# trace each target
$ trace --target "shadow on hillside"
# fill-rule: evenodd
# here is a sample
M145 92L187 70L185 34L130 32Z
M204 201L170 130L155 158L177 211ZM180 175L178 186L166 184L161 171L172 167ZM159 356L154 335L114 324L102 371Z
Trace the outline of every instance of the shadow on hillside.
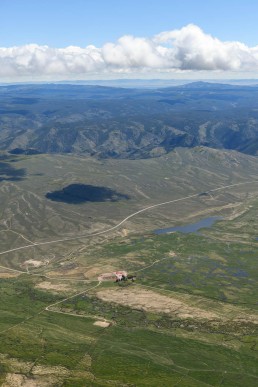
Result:
M127 200L130 198L128 195L122 194L118 192L107 187L95 186L91 185L79 184L72 184L57 191L49 192L45 195L49 200L55 201L62 202L70 204L79 204L87 202L116 202L120 200Z
M23 179L26 175L26 169L22 168L14 168L13 165L12 167L8 161L0 161L0 182L3 181L18 181L23 180Z

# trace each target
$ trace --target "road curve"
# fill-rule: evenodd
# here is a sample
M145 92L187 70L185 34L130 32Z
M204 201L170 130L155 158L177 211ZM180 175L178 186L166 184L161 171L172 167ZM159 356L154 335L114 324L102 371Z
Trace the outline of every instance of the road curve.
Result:
M191 198L197 197L204 191L194 194L190 195L180 198L156 204L146 207L131 214L125 218L116 225L104 230L95 233L89 234L73 237L59 239L50 241L42 242L36 242L31 244L0 252L0 256L1 255L33 247L40 246L68 241L88 238L108 233L117 229L123 224L130 219L138 215L139 214L158 207L178 202L187 200ZM258 183L258 180L253 180L251 181L246 181L241 183L237 183L224 186L209 190L204 192L210 193L238 186L250 184Z

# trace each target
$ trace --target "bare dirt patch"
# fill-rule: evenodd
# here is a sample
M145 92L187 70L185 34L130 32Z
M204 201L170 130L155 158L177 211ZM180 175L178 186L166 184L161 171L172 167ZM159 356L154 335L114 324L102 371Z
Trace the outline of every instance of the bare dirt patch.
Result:
M48 276L52 276L56 278L61 277L59 278L64 278L64 276L68 276L73 277L71 276L76 276L80 277L82 273L82 269L78 267L72 269L66 268L61 268L58 270L54 270L47 272Z
M127 237L128 235L128 230L125 228L123 228L120 233L122 237Z
M6 377L6 381L3 383L2 387L36 387L37 385L35 380L30 380L23 375L11 373L8 373Z
M63 376L67 376L69 375L69 371L64 367L60 366L44 366L38 365L33 367L32 371L31 371L33 375L42 375L40 376L47 375L52 375Z
M12 278L16 277L20 275L20 273L16 272L18 273L12 272L8 272L10 273L5 272L7 273L0 273L0 278L3 279Z
M54 284L50 282L46 281L45 281L36 285L35 287L40 289L47 290L51 290L59 292L60 290L61 292L64 291L71 290L71 286L70 288L67 284Z
M102 268L100 267L93 267L89 269L85 272L84 273L84 277L88 279L94 278L98 275L100 274L103 269L103 266Z
M47 264L45 261L44 261L29 259L30 260L26 260L22 265L23 266L31 266L36 268Z
M4 354L0 354L0 362L8 368L10 375L15 374L27 374L30 370L32 368L33 364L32 362L26 362L19 360L15 358L10 358L8 355Z
M183 318L210 319L220 319L220 316L216 313L199 308L191 306L181 300L157 293L153 291L140 288L134 288L130 287L130 289L107 289L97 292L97 296L103 300L129 306L133 308L160 313L161 312Z
M19 360L15 358L9 358L8 355L0 354L1 363L7 366L9 371L5 377L5 381L2 385L2 387L58 387L63 385L63 381L70 373L70 371L64 367L60 366L51 366L35 365L31 362L24 362Z
M252 310L209 300L196 296L177 294L173 292L164 295L150 289L146 289L136 285L137 286L126 288L106 289L97 292L97 296L103 300L129 306L136 309L141 309L157 313L163 313L183 319L193 318L200 320L216 320L221 322L232 321L240 324L245 323L258 324L258 314Z
M101 321L95 321L93 325L101 327L106 328L110 326L110 323L109 322Z
M57 384L57 381L45 380L41 380L37 378L29 378L24 375L12 373L8 373L6 377L6 380L2 386L3 387L47 387L58 386L61 384Z

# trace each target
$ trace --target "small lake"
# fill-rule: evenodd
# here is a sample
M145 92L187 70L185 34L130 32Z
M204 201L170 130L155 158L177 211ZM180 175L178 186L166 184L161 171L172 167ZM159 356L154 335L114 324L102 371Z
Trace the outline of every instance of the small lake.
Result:
M175 232L190 233L194 233L199 231L200 229L205 228L209 228L217 221L222 219L223 218L216 216L214 216L212 217L205 218L195 223L189 224L182 226L159 229L154 230L155 235L156 234L163 234Z

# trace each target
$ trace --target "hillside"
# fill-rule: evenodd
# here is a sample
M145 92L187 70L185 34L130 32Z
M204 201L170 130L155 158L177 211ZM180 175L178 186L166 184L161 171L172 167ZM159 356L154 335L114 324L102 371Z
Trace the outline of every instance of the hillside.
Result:
M114 387L213 386L255 387L257 383L257 336L258 316L257 305L258 201L258 158L237 152L198 147L189 149L178 148L161 157L135 160L99 160L95 158L68 154L12 155L1 153L0 172L1 185L0 220L1 245L0 258L0 384L5 387L24 386L41 387L82 386ZM154 230L189 224L216 216L217 222L194 233L185 234L181 232L156 234ZM98 281L102 274L112 273L118 270L137 277L135 282Z
M167 153L177 147L192 147L201 145L221 149L231 149L253 155L258 154L258 86L238 86L200 82L196 82L187 85L153 90L116 88L99 86L66 85L58 84L0 86L0 149L18 154L23 153L70 153L88 155L93 155L99 158L128 158L132 159L154 157Z

